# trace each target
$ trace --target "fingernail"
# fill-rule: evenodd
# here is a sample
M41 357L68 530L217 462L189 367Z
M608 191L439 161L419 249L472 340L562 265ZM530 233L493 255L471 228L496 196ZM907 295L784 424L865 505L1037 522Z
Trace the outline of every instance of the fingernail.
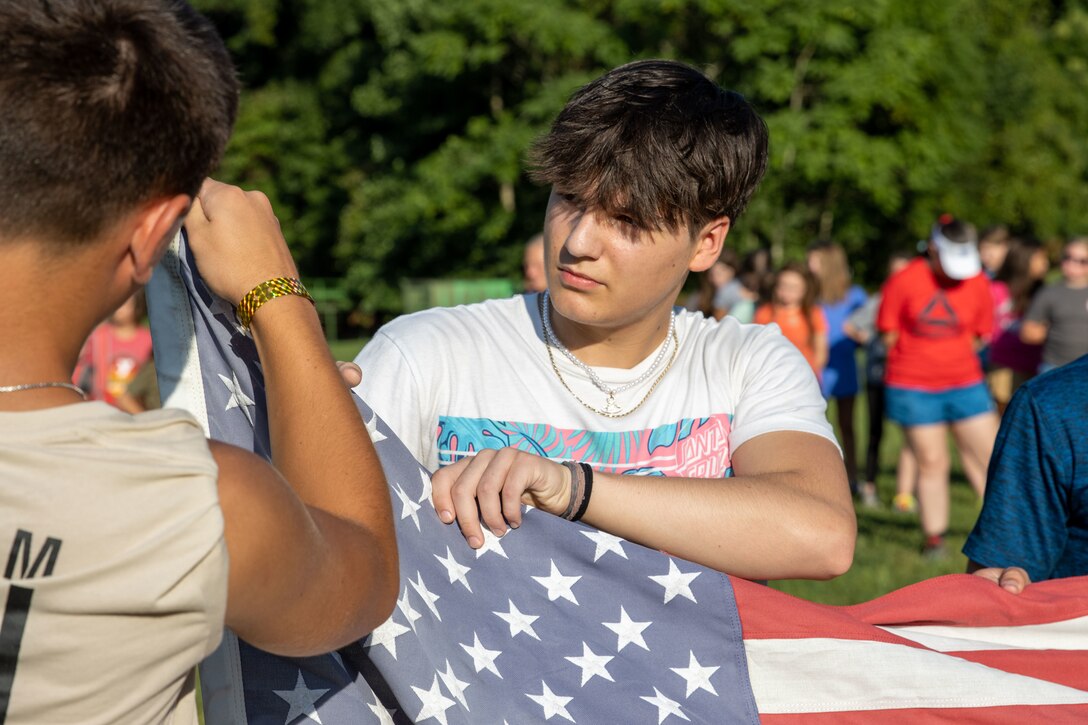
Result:
M470 536L468 539L468 543L471 548L478 548L483 544L480 538L476 536Z
M505 534L507 529L503 528L493 527L495 528L491 528L492 533L497 537L502 538Z
M510 522L510 527L513 529L517 529L521 526L519 522Z
M447 510L439 511L439 516L441 520L445 523L451 523L454 518L453 514Z

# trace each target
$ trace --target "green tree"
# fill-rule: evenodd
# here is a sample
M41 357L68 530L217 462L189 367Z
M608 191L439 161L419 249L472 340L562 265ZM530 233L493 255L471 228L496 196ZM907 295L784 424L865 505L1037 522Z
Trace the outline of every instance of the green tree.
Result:
M935 215L947 210L982 225L999 222L1049 239L1088 229L1088 155L1083 132L1088 126L1088 19L1084 0L1059 3L1036 0L926 0L859 4L845 0L557 0L545 4L527 0L198 0L224 33L246 85L239 121L222 173L229 180L266 190L276 206L306 274L343 277L361 307L384 314L399 311L399 280L406 277L516 275L521 242L540 229L547 192L527 181L524 152L577 87L615 65L640 57L671 57L691 63L754 101L772 129L771 163L765 182L730 239L740 250L769 245L780 259L798 255L815 238L832 237L847 246L860 277L878 280L888 252L924 237Z

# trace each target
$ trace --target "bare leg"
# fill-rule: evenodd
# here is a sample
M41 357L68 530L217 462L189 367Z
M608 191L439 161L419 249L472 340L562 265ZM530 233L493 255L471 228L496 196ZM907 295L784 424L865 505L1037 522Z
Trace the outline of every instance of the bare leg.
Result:
M958 448L966 477L978 496L982 496L985 490L986 476L999 425L999 419L992 411L951 423L952 432Z
M914 455L908 444L903 446L899 452L896 475L896 494L914 495L918 484L918 466Z
M857 489L857 471L856 438L854 422L855 396L837 397L837 420L839 425L842 442L844 459L849 481L852 489Z
M918 465L918 484L917 495L919 503L919 511L923 532L928 536L942 535L946 531L949 521L949 475L950 461L947 444L947 426L941 423L935 424L905 427L905 433Z

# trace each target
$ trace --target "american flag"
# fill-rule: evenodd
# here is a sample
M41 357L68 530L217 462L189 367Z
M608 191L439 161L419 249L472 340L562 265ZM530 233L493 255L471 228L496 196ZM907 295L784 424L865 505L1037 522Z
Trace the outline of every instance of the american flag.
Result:
M261 652L227 633L219 650L200 667L207 723L441 723L733 723L788 720L840 722L961 722L1088 721L1088 577L1039 583L1016 597L977 577L956 574L922 582L852 608L816 605L531 509L521 528L471 551L455 528L440 523L431 505L429 475L364 403L357 401L389 481L397 524L402 593L390 619L363 640L324 656L294 660ZM211 295L200 280L181 236L149 287L150 315L163 400L196 414L211 436L267 455L268 441L261 372L252 342L236 324L231 305Z

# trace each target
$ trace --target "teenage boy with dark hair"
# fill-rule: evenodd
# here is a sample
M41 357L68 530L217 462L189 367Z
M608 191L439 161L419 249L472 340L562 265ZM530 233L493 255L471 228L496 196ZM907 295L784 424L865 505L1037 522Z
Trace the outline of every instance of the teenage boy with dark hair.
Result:
M773 327L746 326L728 318L719 323L673 307L689 272L705 270L717 260L730 227L746 205L766 168L766 125L739 94L723 90L688 65L668 61L643 61L619 67L576 92L534 151L535 178L553 187L545 218L547 292L403 317L384 327L356 358L365 371L359 391L427 466L446 466L434 476L432 501L443 522L457 521L472 548L485 544L484 526L496 536L521 523L523 504L587 523L601 530L729 573L751 578L829 578L845 572L851 563L856 525L842 459L827 421L816 378L796 349Z
M218 644L225 624L260 648L292 656L325 652L361 637L387 617L395 602L397 562L386 483L364 426L329 355L312 304L298 295L284 295L257 309L251 327L266 375L275 468L249 452L207 440L193 417L175 410L130 416L100 402L81 402L81 391L69 382L81 345L93 328L146 282L187 213L195 253L211 289L233 300L269 279L298 277L266 198L210 182L195 196L224 149L235 116L237 85L228 55L210 24L183 2L167 0L2 0L0 14L0 285L0 484L0 545L7 565L0 583L0 722L196 722L192 668Z

